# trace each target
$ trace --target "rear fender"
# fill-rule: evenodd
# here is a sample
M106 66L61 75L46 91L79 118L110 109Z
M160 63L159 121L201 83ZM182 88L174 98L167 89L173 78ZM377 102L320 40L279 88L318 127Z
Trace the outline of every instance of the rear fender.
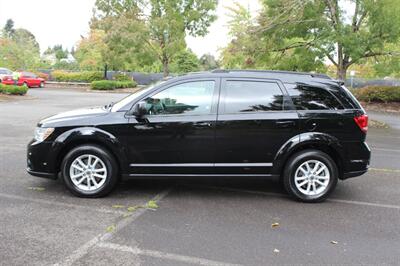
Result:
M275 156L274 161L273 174L280 175L287 161L293 154L302 150L309 149L318 149L323 151L328 150L333 152L338 158L333 158L337 163L342 164L345 157L344 149L338 139L328 134L317 132L310 132L306 133L303 133L294 137L289 140L283 145Z

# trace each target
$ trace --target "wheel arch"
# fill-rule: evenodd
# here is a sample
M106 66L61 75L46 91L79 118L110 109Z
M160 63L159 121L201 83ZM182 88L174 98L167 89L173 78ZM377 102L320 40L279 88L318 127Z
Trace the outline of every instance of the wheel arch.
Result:
M344 170L344 166L345 154L343 147L340 143L338 139L330 135L323 133L319 133L314 132L310 133L304 133L294 137L284 144L278 152L275 157L274 162L273 173L277 175L282 176L285 166L290 158L290 157L299 152L306 150L318 150L323 152L330 156L337 166L340 180L342 179Z
M125 170L126 161L125 150L121 144L116 137L111 134L110 133L95 127L86 127L84 128L78 128L70 130L62 134L54 141L53 146L54 150L56 150L56 155L54 165L55 169L57 173L61 171L61 165L64 158L71 150L79 146L86 145L92 145L100 147L108 151L114 158L117 163L119 172L121 175Z

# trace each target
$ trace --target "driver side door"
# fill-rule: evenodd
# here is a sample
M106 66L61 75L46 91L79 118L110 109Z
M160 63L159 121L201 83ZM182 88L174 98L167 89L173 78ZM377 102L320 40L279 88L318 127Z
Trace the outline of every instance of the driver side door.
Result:
M128 141L131 172L131 176L147 174L165 176L173 174L205 174L213 172L215 151L215 129L217 117L217 106L219 95L220 79L196 79L177 82L160 89L143 99L146 103L146 113L140 117L130 117L129 122L129 134Z

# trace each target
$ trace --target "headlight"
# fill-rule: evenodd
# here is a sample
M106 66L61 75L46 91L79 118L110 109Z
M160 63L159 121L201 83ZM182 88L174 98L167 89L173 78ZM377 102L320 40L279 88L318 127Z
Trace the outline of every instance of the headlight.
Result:
M34 140L41 142L45 140L54 132L54 128L45 128L37 127L35 130Z

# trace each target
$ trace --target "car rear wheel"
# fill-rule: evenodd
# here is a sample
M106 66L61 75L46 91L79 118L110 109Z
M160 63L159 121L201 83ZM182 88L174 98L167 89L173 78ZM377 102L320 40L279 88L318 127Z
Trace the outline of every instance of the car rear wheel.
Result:
M304 202L319 202L324 201L335 188L338 180L338 170L336 164L329 155L317 150L306 150L293 155L289 160L285 168L283 179L284 186L288 193L297 199Z
M29 83L25 82L22 84L27 87L28 88L29 88L28 84Z
M39 87L42 88L44 87L44 82L43 81L41 82L40 83Z
M62 163L62 171L64 182L69 190L75 195L82 197L94 198L105 196L110 193L117 183L118 177L118 166L113 156L106 150L98 146L92 145L84 145L73 149L66 155Z

